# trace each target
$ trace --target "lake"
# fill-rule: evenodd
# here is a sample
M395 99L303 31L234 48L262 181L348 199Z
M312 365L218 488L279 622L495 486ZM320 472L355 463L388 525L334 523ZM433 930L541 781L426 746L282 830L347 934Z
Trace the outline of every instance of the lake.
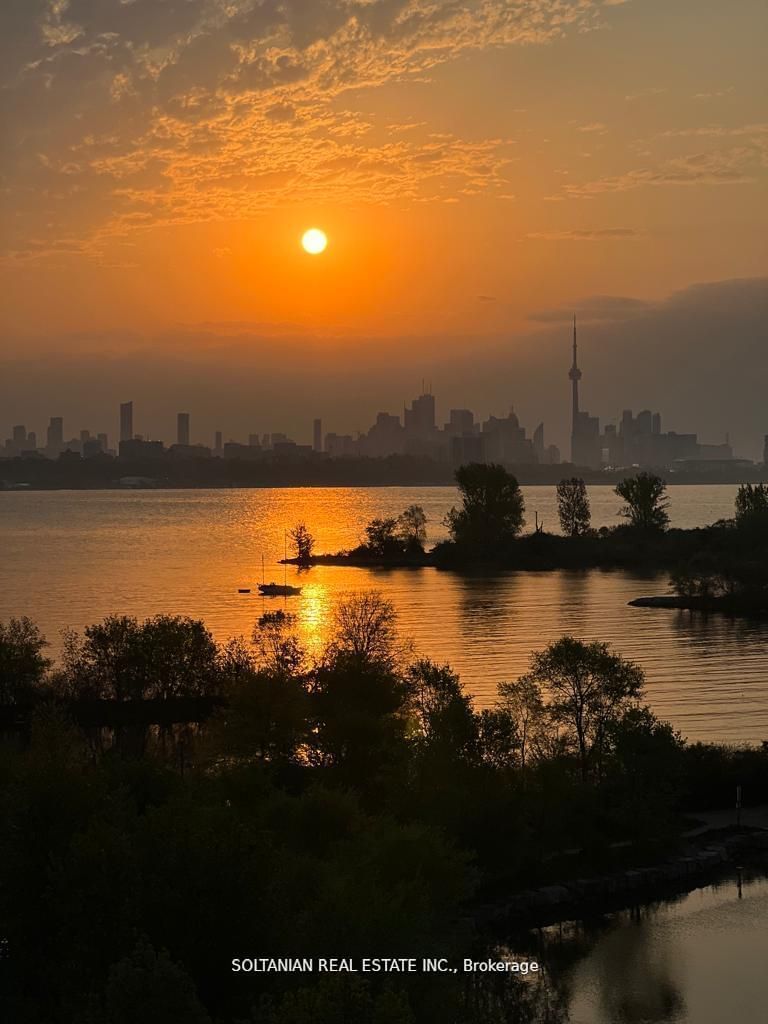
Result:
M768 881L763 874L746 872L741 887L736 874L672 900L642 906L589 922L570 922L548 928L529 938L527 956L540 959L564 1024L721 1024L763 1024L768 1014L768 985L765 968L768 957Z
M38 622L50 641L53 655L60 649L62 629L79 629L114 612L145 616L168 612L203 618L218 639L250 634L256 619L267 608L283 607L283 600L237 593L262 581L262 555L267 579L282 582L284 531L302 519L317 539L317 551L334 551L358 544L364 525L375 516L396 514L411 503L424 505L432 541L444 536L443 517L458 497L454 488L406 488L394 487L112 491L0 492L0 620L25 614ZM297 614L299 632L309 649L318 650L326 639L331 608L341 593L376 588L396 604L403 634L413 639L417 652L453 665L480 707L492 702L497 684L525 672L531 653L565 633L587 640L604 640L646 670L648 699L654 710L691 739L735 742L768 740L768 623L699 613L628 607L630 598L668 591L666 577L649 578L621 572L459 573L429 569L373 570L320 566L303 573L290 566L287 581L302 586L302 594L285 602ZM670 487L672 522L681 526L703 525L733 513L735 485ZM537 512L546 529L556 528L555 487L523 487L529 525ZM609 486L589 488L594 526L616 524L620 501Z

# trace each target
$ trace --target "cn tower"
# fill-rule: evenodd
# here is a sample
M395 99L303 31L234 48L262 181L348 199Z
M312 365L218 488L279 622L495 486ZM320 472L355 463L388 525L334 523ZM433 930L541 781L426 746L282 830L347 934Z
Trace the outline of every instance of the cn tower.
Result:
M577 364L577 348L576 317L574 313L573 324L573 361L569 373L569 378L572 383L572 459L573 457L573 441L578 431L579 409L579 382L582 376L582 373Z

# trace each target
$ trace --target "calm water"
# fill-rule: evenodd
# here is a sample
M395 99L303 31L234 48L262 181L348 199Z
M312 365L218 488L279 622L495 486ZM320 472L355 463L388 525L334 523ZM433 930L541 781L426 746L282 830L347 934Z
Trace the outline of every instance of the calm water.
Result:
M261 557L265 556L267 580L282 580L283 530L303 519L317 538L318 551L334 551L357 544L366 522L376 515L396 514L413 501L426 507L432 541L443 535L442 518L457 496L452 488L351 488L180 491L0 492L0 620L25 614L38 621L57 652L62 628L80 629L110 613L178 613L203 618L219 639L250 634L256 617L273 603L256 595L238 595L237 588L261 583ZM332 606L340 593L376 587L397 604L403 633L413 638L418 652L454 665L481 706L492 701L497 683L524 673L531 653L564 633L606 641L645 668L651 706L690 738L756 742L768 737L768 623L626 606L635 595L667 592L666 578L646 579L622 573L457 574L432 570L367 570L318 566L301 576L291 568L287 578L304 589L287 603L298 615L303 640L313 649L323 644ZM671 488L673 523L683 526L701 525L733 513L734 485ZM524 487L529 522L537 510L547 529L556 526L554 487ZM608 487L591 487L593 522L595 526L615 524L619 501Z
M599 925L569 924L543 930L537 951L567 1010L563 1020L571 1024L764 1024L768 1016L768 880L761 876L745 879L740 897L735 877L688 894L676 901L641 907L632 914L625 912L605 918Z

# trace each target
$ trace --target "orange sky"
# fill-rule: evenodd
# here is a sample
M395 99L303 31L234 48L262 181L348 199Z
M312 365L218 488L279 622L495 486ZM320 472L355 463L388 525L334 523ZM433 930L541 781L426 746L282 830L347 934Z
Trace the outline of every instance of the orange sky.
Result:
M127 352L180 330L232 333L231 323L274 337L399 339L417 334L437 362L443 336L527 338L538 323L597 296L653 303L697 283L762 277L766 271L768 130L762 50L768 24L764 3L703 0L520 0L443 0L186 0L4 0L0 13L5 141L2 157L2 318L0 340L7 360L39 352ZM326 230L330 246L320 258L305 255L298 239L311 224Z
M504 1L430 5L420 0L276 5L198 0L184 5L53 0L37 4L12 0L7 12L5 100L11 100L11 144L4 157L6 324L14 331L91 330L233 320L295 325L311 333L497 331L519 326L531 310L592 292L657 297L694 281L753 276L765 270L765 170L768 141L760 51L766 20L761 3L525 1L513 10ZM321 259L310 259L298 248L299 235L311 223L324 227L332 243Z

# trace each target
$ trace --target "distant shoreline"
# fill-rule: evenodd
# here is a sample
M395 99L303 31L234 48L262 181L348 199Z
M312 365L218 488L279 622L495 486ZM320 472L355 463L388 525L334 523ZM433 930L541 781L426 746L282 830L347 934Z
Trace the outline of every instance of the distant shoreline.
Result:
M78 455L54 460L31 458L0 459L0 490L118 490L371 487L455 487L455 469L453 465L415 456L393 456L374 459L333 459L322 457L310 460L228 459L221 458L195 459L166 457L133 459L98 456L82 459ZM620 470L604 471L563 463L554 465L522 464L508 467L522 486L554 486L562 479L578 475L588 485L614 485L637 471L636 466ZM684 470L658 470L670 486L719 484L734 485L761 481L767 472L764 466L736 464L732 467L688 468Z
M376 481L351 482L347 480L341 481L234 483L182 483L166 481L142 485L132 485L116 483L101 483L76 485L71 482L45 484L41 483L9 483L0 479L0 493L31 493L69 491L73 492L180 491L237 490L289 490L302 489L325 490L345 488L364 489L407 488L420 489L457 488L452 478L441 481L428 480ZM667 488L707 486L738 486L749 481L740 478L734 480L688 479L667 481ZM518 480L522 487L553 487L558 481L528 480L523 477ZM590 487L613 487L622 477L617 475L616 479L602 479L585 481Z

